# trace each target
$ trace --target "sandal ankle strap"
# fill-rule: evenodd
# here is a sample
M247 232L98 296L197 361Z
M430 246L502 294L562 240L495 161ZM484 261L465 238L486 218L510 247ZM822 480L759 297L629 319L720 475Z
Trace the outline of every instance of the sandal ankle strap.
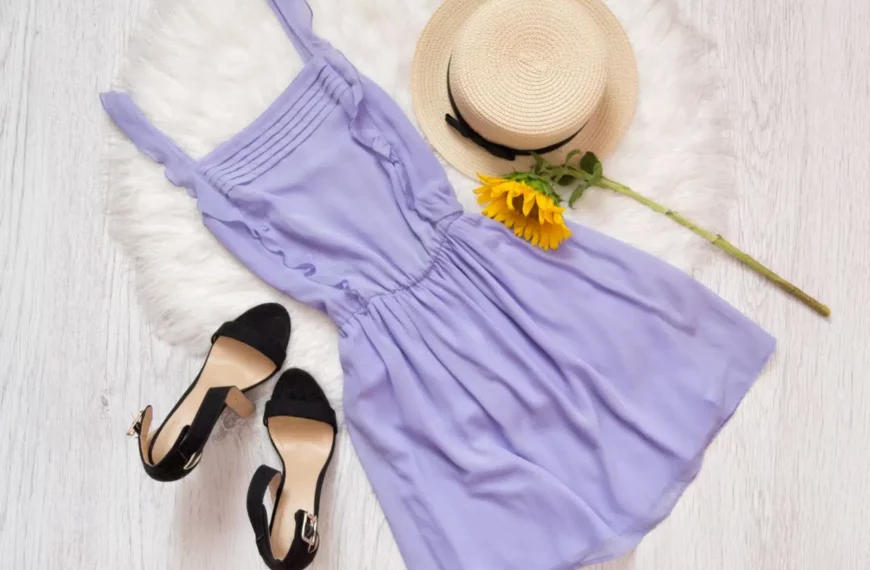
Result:
M153 416L153 408L149 405L138 414L128 431L128 435L138 438L140 458L144 469L151 478L163 482L176 481L188 475L199 463L203 449L221 414L228 403L234 407L238 406L241 400L248 401L236 387L216 387L208 390L190 426L182 431L171 450L156 464L151 461L151 445L155 434L149 432Z
M269 517L263 503L266 493L271 491L272 499L275 506L280 498L278 490L284 482L281 472L264 465L257 470L250 483L247 495L247 510L250 523L254 532L258 550L265 564L272 570L301 570L310 565L319 547L320 541L316 514L300 510L295 513L296 531L291 547L283 560L275 559L272 549L270 531L271 527Z

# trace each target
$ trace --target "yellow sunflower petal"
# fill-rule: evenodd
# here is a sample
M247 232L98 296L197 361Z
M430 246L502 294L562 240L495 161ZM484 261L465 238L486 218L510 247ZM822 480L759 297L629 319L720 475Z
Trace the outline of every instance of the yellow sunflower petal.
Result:
M510 181L504 181L504 182L494 185L490 187L491 192L494 197L501 196L510 191L512 187L513 183Z
M535 193L525 193L523 197L523 206L522 210L524 215L528 216L536 202Z
M510 212L507 209L503 208L497 212L495 219L496 221L503 222L506 220Z
M510 179L479 175L478 177L484 185L476 189L477 201L482 205L482 214L504 225L518 237L545 250L557 249L563 241L572 235L565 223L563 215L565 208L555 204L551 198L526 183Z
M504 182L505 180L501 178L497 177L492 177L478 173L477 177L483 184L488 185L493 185Z
M561 228L557 226L553 226L551 230L551 244L554 249L558 247L561 243L563 239L562 236L562 232Z
M492 218L499 212L500 208L496 204L492 203L485 208L482 212L485 216Z
M538 225L537 221L531 218L527 218L527 223L524 230L524 238L530 242L534 236L538 234Z
M540 246L546 250L550 248L551 243L550 226L542 226L541 234L540 239Z
M506 218L503 223L506 227L511 228L515 225L516 221L522 218L515 212L508 212Z

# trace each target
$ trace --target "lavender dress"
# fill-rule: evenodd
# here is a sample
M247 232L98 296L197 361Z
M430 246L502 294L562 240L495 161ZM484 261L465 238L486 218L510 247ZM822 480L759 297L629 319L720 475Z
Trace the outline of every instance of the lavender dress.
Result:
M201 160L192 159L151 125L126 94L106 93L102 98L106 111L142 151L165 166L168 178L194 195L206 226L243 263L277 289L328 314L340 330L340 352L345 376L344 407L353 442L391 525L406 564L414 570L566 570L621 555L665 517L700 468L703 453L752 384L774 349L774 339L714 294L678 270L646 254L582 226L571 225L574 236L553 253L537 250L488 218L462 212L439 162L394 102L327 43L314 35L305 0L269 0L307 64L287 89L255 122Z

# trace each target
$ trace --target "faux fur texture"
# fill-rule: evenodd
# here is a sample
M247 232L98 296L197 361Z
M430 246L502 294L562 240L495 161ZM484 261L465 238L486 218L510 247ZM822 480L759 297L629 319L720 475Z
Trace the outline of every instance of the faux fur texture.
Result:
M325 317L287 299L258 280L223 249L202 225L193 199L165 179L161 168L142 155L113 128L106 162L109 179L107 205L112 235L132 261L140 300L157 334L166 341L203 353L211 332L223 321L262 301L277 300L289 307L294 321L287 366L306 368L319 380L341 416L341 379L335 330ZM157 0L155 11L135 34L117 87L129 90L154 123L194 157L199 157L247 125L279 95L302 64L265 1L259 0ZM634 125L617 154L605 163L605 173L714 230L723 230L733 193L732 159L727 142L727 123L709 58L713 48L682 21L671 0L606 0L625 26L636 50L641 80L640 100ZM356 66L391 93L409 116L413 116L408 88L410 63L418 34L442 0L311 0L317 31L345 53ZM712 248L686 230L624 198L598 190L590 190L570 217L653 253L688 271L698 266ZM342 483L328 517L364 529L384 522L343 432L342 452L334 469ZM475 209L471 181L451 171L457 193L467 209ZM377 546L362 541L350 559L373 561Z

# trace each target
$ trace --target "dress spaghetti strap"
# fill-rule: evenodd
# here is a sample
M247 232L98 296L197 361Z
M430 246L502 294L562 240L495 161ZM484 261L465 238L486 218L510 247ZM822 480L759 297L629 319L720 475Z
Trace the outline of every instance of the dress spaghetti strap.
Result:
M100 95L103 107L115 123L136 146L141 151L155 161L165 166L167 178L175 185L186 188L192 196L196 196L195 183L195 172L196 162L168 137L154 126L126 92L111 91ZM296 49L305 62L328 47L328 43L318 37L313 30L313 13L306 0L267 0Z
M306 0L267 0L301 57L306 61L325 48L326 43L315 34L313 28L313 13Z
M142 152L156 162L164 165L167 178L176 186L185 187L191 195L195 197L194 180L194 169L195 161L168 137L151 124L144 114L127 93L115 91L100 94L101 104L114 122L136 146Z

